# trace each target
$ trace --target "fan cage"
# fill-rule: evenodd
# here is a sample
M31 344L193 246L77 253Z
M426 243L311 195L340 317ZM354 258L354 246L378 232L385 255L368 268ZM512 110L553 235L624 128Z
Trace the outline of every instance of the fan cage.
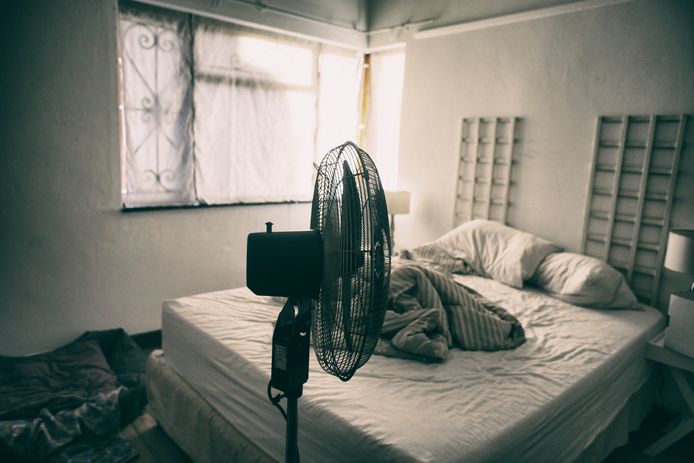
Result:
M313 311L312 326L313 345L319 365L327 372L347 382L357 370L366 363L375 349L382 327L387 304L392 247L385 196L375 164L368 154L350 141L328 152L319 166L315 185L310 228L320 231L323 237L325 250L323 281L317 305Z

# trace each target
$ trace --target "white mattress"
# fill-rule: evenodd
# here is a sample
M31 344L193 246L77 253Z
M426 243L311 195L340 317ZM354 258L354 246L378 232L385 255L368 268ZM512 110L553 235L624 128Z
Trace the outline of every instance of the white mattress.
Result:
M463 282L518 316L526 331L527 343L512 351L470 352L453 349L442 364L424 364L413 361L375 356L346 384L322 371L311 353L310 376L299 404L299 444L302 461L409 461L432 462L463 461L572 461L600 433L650 375L644 353L646 341L665 326L661 313L649 307L641 311L600 311L572 306L535 291L515 289L480 277L457 277ZM283 461L285 423L278 410L267 401L266 390L270 372L272 329L281 305L269 298L254 296L246 287L166 301L163 313L163 348L170 365L218 412L257 445L278 461Z

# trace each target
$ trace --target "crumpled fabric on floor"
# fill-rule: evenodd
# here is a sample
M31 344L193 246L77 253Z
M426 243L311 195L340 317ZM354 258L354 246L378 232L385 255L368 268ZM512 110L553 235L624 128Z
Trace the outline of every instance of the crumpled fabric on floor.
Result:
M118 434L119 430L141 413L146 400L144 389L144 370L145 356L131 338L121 329L86 333L75 341L53 351L25 357L0 357L0 461L78 462L83 461L121 462L129 460L137 454L128 441Z

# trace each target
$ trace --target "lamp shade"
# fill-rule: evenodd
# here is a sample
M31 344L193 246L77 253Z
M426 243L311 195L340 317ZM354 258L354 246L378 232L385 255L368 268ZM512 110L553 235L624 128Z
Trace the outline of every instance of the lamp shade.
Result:
M669 234L664 267L670 270L683 273L690 275L694 275L694 230L688 230L681 229L677 230L671 230Z
M410 211L410 191L386 191L385 193L388 211L389 215L408 214Z

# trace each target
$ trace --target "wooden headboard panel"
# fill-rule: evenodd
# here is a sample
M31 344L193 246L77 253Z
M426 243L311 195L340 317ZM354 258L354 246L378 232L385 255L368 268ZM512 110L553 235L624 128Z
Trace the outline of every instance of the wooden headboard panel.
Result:
M686 126L687 115L642 115L602 116L597 118L593 156L582 242L582 253L603 259L624 273L627 281L641 301L654 305L656 301L669 228L669 220Z
M484 117L482 118L463 118L462 123L454 218L454 227L469 220L480 218L506 223L515 142L517 141L515 134L517 117Z

